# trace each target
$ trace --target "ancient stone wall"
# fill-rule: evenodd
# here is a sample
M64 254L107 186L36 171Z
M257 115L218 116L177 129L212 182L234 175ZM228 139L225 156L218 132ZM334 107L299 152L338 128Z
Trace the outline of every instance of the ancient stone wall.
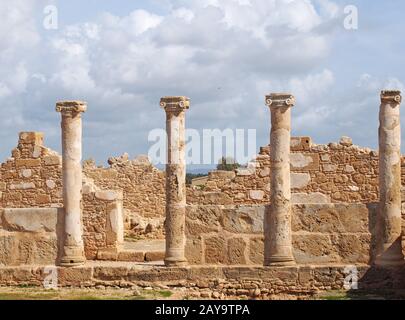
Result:
M55 263L58 249L56 243L63 236L63 229L59 228L60 221L56 217L56 212L63 210L62 187L62 161L59 154L43 146L43 134L36 132L24 132L20 134L17 148L12 151L12 157L0 166L0 212L4 212L0 221L0 245L3 249L0 255L0 264L17 263ZM85 178L83 184L83 214L85 253L87 259L95 259L99 251L118 247L123 240L123 233L122 226L123 220L122 197L122 191L100 190L91 179ZM19 219L13 225L9 220ZM58 220L58 228L55 226ZM49 224L49 228L43 227Z
M368 264L374 255L374 248L376 204L341 204L299 204L293 205L292 224L293 252L296 262L300 264L331 264L336 263L359 264ZM187 237L186 254L189 264L252 265L262 265L264 260L263 227L264 214L269 206L257 205L240 206L230 205L197 205L188 207L186 221L186 233Z
M352 145L351 138L344 138L338 143L331 143L327 145L314 145L309 137L296 137L291 139L291 187L293 203L366 203L378 201L378 153L367 148L362 148ZM202 188L189 188L187 198L188 204L269 204L270 186L270 147L262 147L259 154L249 168L242 168L232 172L213 171L209 173L208 180ZM405 182L405 171L403 167L402 178Z
M146 156L141 156L133 160L129 160L127 155L123 155L122 157L109 159L110 167L106 168L96 167L93 162L87 161L84 166L84 174L88 177L94 180L98 187L102 189L122 189L124 193L123 197L127 223L134 216L140 216L146 218L163 218L165 213L165 176L164 172L159 170L152 165Z

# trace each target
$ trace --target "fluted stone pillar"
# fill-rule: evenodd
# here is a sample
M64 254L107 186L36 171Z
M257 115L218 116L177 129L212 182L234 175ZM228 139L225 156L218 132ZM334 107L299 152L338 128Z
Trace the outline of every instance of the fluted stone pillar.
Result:
M287 94L274 93L266 97L266 104L270 107L271 113L270 157L270 208L266 211L265 222L265 265L280 266L293 265L295 262L292 252L291 209L290 170L291 108L295 104L295 100L294 96Z
M404 263L404 257L402 253L401 240L401 139L400 116L400 106L402 99L400 91L382 91L379 118L380 123L379 132L379 190L380 194L378 218L377 222L379 229L377 241L378 243L376 264L381 265L396 265Z
M61 262L61 266L75 266L83 264L85 260L83 237L82 212L82 167L81 163L82 155L82 125L81 114L86 111L87 107L86 102L76 101L57 102L56 109L62 116L61 129L62 127L62 154L63 160L62 164L63 184L63 196L65 216L64 227L64 241L63 254Z
M166 219L165 223L166 243L165 266L181 266L187 263L185 256L185 219L186 197L186 175L185 152L185 110L189 109L189 98L180 96L181 97L165 97L161 99L160 105L166 112L166 127L168 139L166 173Z

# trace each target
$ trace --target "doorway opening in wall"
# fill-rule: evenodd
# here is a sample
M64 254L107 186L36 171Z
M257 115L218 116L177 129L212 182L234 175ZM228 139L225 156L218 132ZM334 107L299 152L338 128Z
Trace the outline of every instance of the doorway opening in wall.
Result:
M155 264L163 264L165 253L164 217L149 217L143 213L131 212L126 211L124 224L125 228L124 233L124 240L123 249L118 258L122 261L131 261Z

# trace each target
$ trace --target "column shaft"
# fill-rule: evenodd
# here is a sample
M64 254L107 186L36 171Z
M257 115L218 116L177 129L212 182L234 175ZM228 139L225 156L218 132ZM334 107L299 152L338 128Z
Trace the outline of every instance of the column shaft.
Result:
M65 216L64 225L65 234L64 243L64 251L61 264L65 266L71 266L80 265L85 262L83 236L82 213L82 167L81 163L82 155L82 128L81 113L87 109L85 103L74 101L68 101L66 102L61 102L57 104L57 110L62 113L62 120L61 124L62 132L62 155L63 161L62 165L63 185L63 196Z
M381 103L379 117L380 124L379 131L379 188L380 196L378 217L379 237L376 263L380 265L391 265L402 264L404 260L401 243L401 140L400 113L401 93L398 91L383 91L381 94Z
M166 114L166 127L168 139L168 143L166 173L166 218L165 225L166 247L165 264L168 266L177 266L186 264L185 251L185 231L186 187L185 141L185 110L189 108L189 100L185 97L166 97L161 99L161 106L165 108Z
M265 265L274 265L278 266L291 265L295 263L292 251L291 218L291 201L290 178L290 170L291 108L295 103L294 97L288 94L273 94L266 97L266 101L271 110L270 160L270 208L266 211L265 232Z

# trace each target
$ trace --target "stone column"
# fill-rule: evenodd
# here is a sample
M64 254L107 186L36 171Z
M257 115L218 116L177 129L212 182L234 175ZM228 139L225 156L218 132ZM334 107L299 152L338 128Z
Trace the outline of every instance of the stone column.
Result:
M401 140L400 117L400 106L402 99L400 91L382 91L379 118L380 123L379 132L379 188L380 196L378 217L377 224L379 228L378 236L376 265L396 265L404 263L404 257L402 253L401 238Z
M295 103L295 97L289 94L274 93L270 95L266 96L266 104L270 107L271 113L270 157L270 208L266 211L265 222L265 265L280 266L292 265L296 263L292 253L291 210L290 170L291 108Z
M179 96L181 97L165 97L161 99L160 106L166 110L166 127L168 139L166 173L166 219L165 223L166 241L166 249L165 262L166 266L181 266L187 263L185 256L185 218L186 196L186 176L185 153L185 110L189 108L190 103L187 97Z
M65 215L65 220L64 229L65 233L63 253L61 264L63 266L75 266L83 264L85 260L83 237L82 212L82 167L81 163L82 155L82 126L81 113L86 112L87 106L85 102L77 101L65 101L57 103L56 110L62 114L62 120L61 124L62 132L62 153L63 161L62 165L63 183L63 196Z

